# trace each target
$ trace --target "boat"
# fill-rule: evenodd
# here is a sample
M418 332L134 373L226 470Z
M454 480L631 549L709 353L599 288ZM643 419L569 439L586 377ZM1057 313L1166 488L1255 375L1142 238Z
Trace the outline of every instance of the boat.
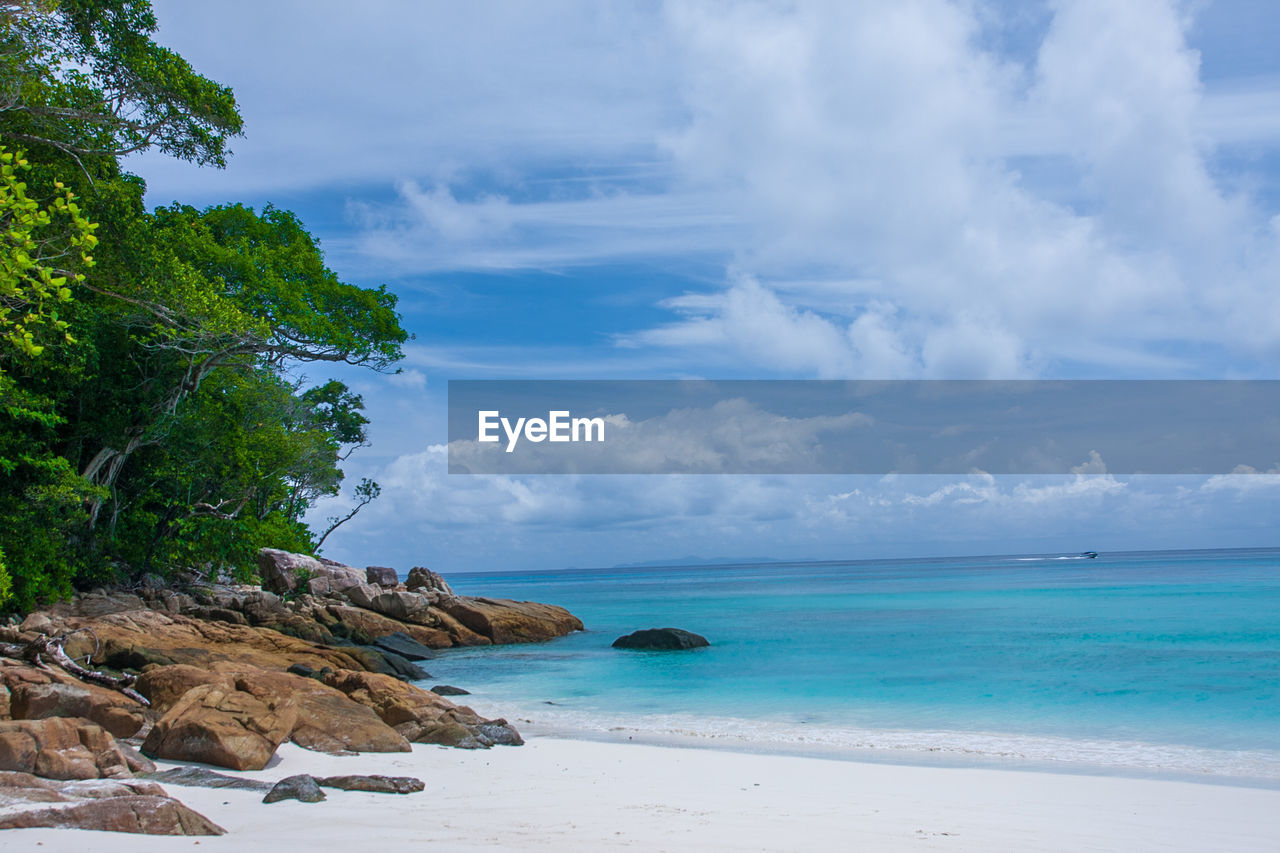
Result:
M1098 552L1094 551L1085 551L1080 554L1081 557L1092 559L1096 559L1098 556Z

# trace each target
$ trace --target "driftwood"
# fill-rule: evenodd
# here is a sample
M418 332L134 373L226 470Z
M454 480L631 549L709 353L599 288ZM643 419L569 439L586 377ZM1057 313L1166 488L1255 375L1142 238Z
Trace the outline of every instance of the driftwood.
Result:
M133 689L132 685L136 683L137 677L129 674L113 676L81 666L68 656L63 647L68 635L42 636L35 640L20 644L0 643L0 654L29 662L40 669L49 671L46 657L62 669L80 680L116 690L144 706L150 706L149 700Z

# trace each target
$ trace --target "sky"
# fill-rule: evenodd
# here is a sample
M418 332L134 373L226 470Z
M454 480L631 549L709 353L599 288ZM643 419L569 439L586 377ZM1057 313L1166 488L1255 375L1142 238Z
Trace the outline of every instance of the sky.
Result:
M273 204L299 213L344 281L396 291L412 341L398 375L337 374L366 398L373 442L348 460L348 485L373 476L383 495L325 542L325 555L358 565L427 566L446 572L538 569L700 558L820 559L1200 547L1280 546L1280 475L1120 477L1083 458L1079 473L1054 477L968 476L465 476L446 473L446 383L452 379L1280 379L1280 7L1262 0L767 2L393 2L153 0L161 42L234 91L247 124L226 170L201 169L148 153L127 165L147 180L149 204ZM318 526L350 505L349 490L312 512Z

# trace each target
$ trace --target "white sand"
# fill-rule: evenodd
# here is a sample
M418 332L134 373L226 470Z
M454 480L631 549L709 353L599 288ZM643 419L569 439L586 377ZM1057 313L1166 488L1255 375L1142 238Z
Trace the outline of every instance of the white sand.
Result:
M418 776L428 784L424 793L403 796L327 790L327 802L261 804L261 793L168 786L169 792L229 830L218 838L150 837L62 830L19 830L0 833L0 846L7 850L162 851L197 848L206 851L416 851L526 850L923 851L1262 851L1280 850L1280 791L1220 785L1004 770L907 766L640 745L537 738L522 747L473 752L418 745L411 754L332 757L284 745L271 768L244 776L273 780L302 771L320 775L359 773Z

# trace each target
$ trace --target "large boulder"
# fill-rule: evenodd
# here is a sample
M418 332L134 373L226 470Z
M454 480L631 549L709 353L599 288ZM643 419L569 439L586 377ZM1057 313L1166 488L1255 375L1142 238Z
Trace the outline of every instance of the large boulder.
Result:
M225 690L236 690L234 680L230 675L205 667L199 667L183 664L151 667L139 677L135 688L151 702L153 709L162 714L168 711L188 692L198 686L213 684Z
M0 770L32 774L46 778L64 780L132 776L128 760L109 733L95 723L81 718L47 718L49 719L0 721Z
M52 717L82 717L97 723L117 737L129 737L137 733L147 720L147 709L121 693L107 688L81 682L58 670L19 665L0 668L0 680L8 697L8 716L17 719L42 719Z
M188 690L157 722L143 744L143 752L150 757L182 761L194 761L237 770L259 770L264 768L279 745L289 736L297 721L297 707L288 697L263 701L244 691L227 689L217 684L204 684Z
M258 566L264 588L274 593L283 595L298 590L304 578L309 581L318 579L322 582L309 589L314 594L323 594L333 591L340 591L366 580L364 571L328 561L324 561L305 555L267 548L258 551Z
M352 699L373 709L381 719L410 741L422 743L432 743L463 748L487 748L494 745L519 745L523 742L518 733L504 720L489 720L482 718L468 707L457 705L437 695L381 674L351 671L339 671L326 676L325 683L337 688Z
M265 703L279 702L287 699L297 706L297 718L290 735L294 742L306 748L326 752L407 752L412 748L405 738L381 720L371 708L353 701L342 692L315 679L284 672L254 670L240 670L235 676L236 688L252 695Z
M555 638L583 628L583 623L565 609L554 605L501 599L454 597L441 602L440 608L473 632L486 637L494 644L537 642Z
M710 645L705 637L682 629L674 628L657 628L640 630L614 640L612 646L616 648L642 650L684 650L708 646Z
M55 784L22 772L0 772L0 801L5 807L0 816L0 829L39 828L69 828L142 834L204 836L224 834L224 830L201 815L166 795L161 787L152 782L101 780Z
M296 706L296 720L288 735L296 743L306 748L329 753L365 752L405 752L411 748L406 740L378 717L370 708L353 701L340 691L324 684L315 678L227 662L216 662L208 669L179 665L149 669L139 680L138 688L158 710L167 711L192 688L206 684L214 685L223 690L242 691L269 706L276 706L288 700Z

